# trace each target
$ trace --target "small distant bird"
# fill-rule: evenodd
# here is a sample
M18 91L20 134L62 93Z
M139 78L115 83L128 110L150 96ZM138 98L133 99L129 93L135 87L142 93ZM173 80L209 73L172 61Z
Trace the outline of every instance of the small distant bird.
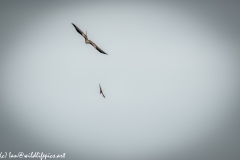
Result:
M102 89L99 83L100 93L101 94L102 94L105 99L105 96L102 91Z
M93 42L92 41L88 39L87 35L87 31L86 34L86 35L74 24L72 22L72 24L75 28L78 33L80 34L85 38L85 42L86 44L90 44L101 53L108 55L107 53L106 53Z

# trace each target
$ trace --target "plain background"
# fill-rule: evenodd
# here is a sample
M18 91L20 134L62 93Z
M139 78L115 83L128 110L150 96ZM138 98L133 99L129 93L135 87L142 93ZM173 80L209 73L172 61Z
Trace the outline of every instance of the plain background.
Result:
M135 1L120 1L116 2L100 1L2 1L0 3L0 137L0 152L24 153L39 152L54 154L66 153L66 159L90 160L94 159L149 160L235 160L239 159L240 141L239 113L240 97L240 53L240 31L240 3L236 1ZM94 42L109 55L104 55L100 53L91 46L85 44L84 39L74 28L71 23L75 24L84 32L88 32L88 38ZM99 82L106 97L105 100L99 93Z

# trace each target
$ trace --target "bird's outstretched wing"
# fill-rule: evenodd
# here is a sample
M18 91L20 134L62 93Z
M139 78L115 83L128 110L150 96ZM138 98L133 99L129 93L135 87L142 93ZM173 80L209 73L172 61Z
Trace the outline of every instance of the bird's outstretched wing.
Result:
M82 35L85 39L87 39L87 35L84 34L76 25L72 23L72 24L75 28L78 33Z
M89 39L89 43L96 49L101 53L108 55L107 53L106 53L93 42L90 40Z
M105 96L102 91L103 98L104 97L105 99Z
M102 94L105 99L105 96L102 91L102 89L99 83L100 93L101 94Z

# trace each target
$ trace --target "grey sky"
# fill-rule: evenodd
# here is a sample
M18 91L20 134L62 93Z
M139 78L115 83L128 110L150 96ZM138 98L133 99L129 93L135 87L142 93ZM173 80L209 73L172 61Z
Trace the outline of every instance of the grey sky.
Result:
M167 159L171 160L188 159L210 160L229 159L238 159L240 146L239 113L239 89L240 40L239 3L235 2L218 3L213 1L206 3L200 2L188 3L184 1L163 1L159 2L149 1L118 2L48 1L41 2L29 1L0 1L0 16L1 25L0 50L0 104L1 108L0 117L0 152L27 152L66 153L68 159L81 159L85 160L94 159ZM83 31L88 33L88 38L94 42L109 55L106 56L100 53L90 45L86 45L82 36L76 32L71 23L75 24ZM99 93L99 82L106 97L105 100Z

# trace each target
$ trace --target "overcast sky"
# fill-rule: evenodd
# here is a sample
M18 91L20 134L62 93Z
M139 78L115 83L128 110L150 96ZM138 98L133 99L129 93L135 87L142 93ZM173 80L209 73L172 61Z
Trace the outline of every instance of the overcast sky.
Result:
M240 3L227 1L223 3L215 1L208 2L166 1L120 1L116 2L96 1L0 1L0 8L0 129L0 152L41 152L53 154L66 153L66 159L90 160L131 160L161 160L215 160L238 159L240 146L239 110L240 102L240 31ZM105 55L100 53L90 45L85 44L84 39L70 23L77 25L83 32L87 32L89 38L109 55ZM106 98L99 94L99 83L100 83Z

